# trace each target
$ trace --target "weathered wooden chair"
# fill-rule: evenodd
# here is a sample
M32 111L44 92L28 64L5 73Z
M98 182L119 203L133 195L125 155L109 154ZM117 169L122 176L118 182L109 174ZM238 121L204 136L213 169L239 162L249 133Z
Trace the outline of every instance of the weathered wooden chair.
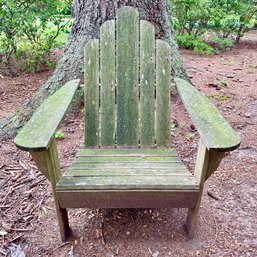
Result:
M237 148L241 142L239 137L207 98L203 95L188 82L175 77L176 89L201 136L194 174L189 172L178 157L174 149L170 148L170 123L171 113L170 109L171 69L171 55L170 46L162 40L155 40L155 29L149 22L143 20L139 21L139 14L134 8L124 7L118 11L116 20L107 21L101 26L100 35L100 40L96 39L90 40L85 47L85 138L84 149L80 150L75 161L67 172L61 177L57 150L54 135L68 108L79 83L79 80L70 81L46 100L42 104L15 139L16 147L30 152L39 169L51 182L62 240L66 239L70 231L66 208L149 208L174 207L188 208L187 225L189 236L192 236L196 219L200 204L204 183L217 168L225 152Z

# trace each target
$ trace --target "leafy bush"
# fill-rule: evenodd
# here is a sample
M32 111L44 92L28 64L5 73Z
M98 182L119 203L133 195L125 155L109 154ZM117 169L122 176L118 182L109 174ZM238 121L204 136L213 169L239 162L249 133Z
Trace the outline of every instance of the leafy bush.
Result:
M210 19L210 10L209 12L210 4L211 0L171 0L172 11L174 27L178 35L183 35L185 34L198 36L203 34L206 30L207 23Z
M235 36L235 42L238 43L240 39L248 30L253 29L256 23L257 17L257 0L245 0L241 1L237 0L214 0L211 7L212 13L211 18L209 22L210 27L214 30L221 34L224 38L228 38L230 36Z
M176 31L179 45L188 48L194 49L195 52L202 54L210 54L214 53L214 49L205 43L202 36L207 30L211 30L218 34L218 38L214 41L218 44L218 49L231 49L233 46L232 38L236 44L238 43L241 37L249 30L254 28L257 23L257 0L242 0L244 1L235 0L171 0L172 13L173 17L173 26Z
M217 37L214 40L214 41L217 45L217 48L222 50L227 49L225 50L229 50L234 47L234 44L232 40L227 38Z
M196 41L197 40L195 36L194 35L190 35L187 34L183 35L177 35L177 41L179 46L184 48L187 49L193 49L194 47L194 41Z
M52 1L48 0L40 1L30 0L32 1L14 0L4 0L0 8L0 50L4 56L3 61L8 64L10 57L14 57L20 61L23 68L30 71L40 71L42 65L48 64L51 50L54 46L56 41L60 34L64 32L70 23L70 19L65 19L61 14L66 7L70 4L70 0L58 0Z
M211 55L215 53L215 49L209 45L207 43L203 42L202 38L197 37L193 35L189 35L185 34L187 35L178 35L177 38L178 45L184 48L189 49L193 49L196 54L205 55L203 54L210 55Z
M196 54L205 55L211 55L215 54L215 49L206 43L200 40L196 40L198 41L195 41L194 46L194 51Z
M66 33L58 31L58 30L52 22L49 22L44 29L45 30L38 28L39 35L36 43L32 40L28 40L26 36L24 37L20 37L20 42L18 46L17 50L14 55L16 59L20 62L21 69L27 72L40 72L44 66L53 67L55 66L55 62L50 61L51 50L56 47L56 48L60 48L64 46L67 40ZM63 21L64 25L68 22ZM69 21L67 25L71 24L69 19Z

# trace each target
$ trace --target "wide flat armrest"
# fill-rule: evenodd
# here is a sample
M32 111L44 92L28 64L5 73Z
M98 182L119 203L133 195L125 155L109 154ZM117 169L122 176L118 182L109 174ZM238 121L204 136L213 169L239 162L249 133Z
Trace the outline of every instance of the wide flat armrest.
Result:
M30 120L26 124L18 134L14 140L15 145L19 148L26 151L42 151L48 149L52 139L59 125L63 119L69 107L79 83L80 79L76 79L68 82L58 90L52 95L45 100L43 102L35 112Z
M212 103L209 99L193 86L189 82L179 78L175 78L175 81L178 92L181 99L201 137L208 150L225 152L226 151L230 151L236 149L240 144L240 136L236 133L214 105Z

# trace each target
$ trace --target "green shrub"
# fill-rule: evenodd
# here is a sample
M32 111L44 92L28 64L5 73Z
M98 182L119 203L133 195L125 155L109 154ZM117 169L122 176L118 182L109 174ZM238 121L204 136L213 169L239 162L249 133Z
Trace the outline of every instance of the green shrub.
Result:
M212 55L215 53L215 49L206 43L205 42L204 43L202 38L199 38L193 35L178 35L177 38L178 45L186 49L193 49L196 54L205 55Z
M215 49L206 43L200 40L196 40L198 41L195 41L194 46L194 51L196 54L203 55L212 55L216 53Z
M196 41L196 37L194 35L190 35L186 34L184 35L177 35L177 41L179 46L184 48L187 49L193 49L194 47L194 41Z
M203 34L206 30L207 24L210 18L210 13L209 9L211 0L171 0L171 3L174 27L178 35L183 35L185 34L198 36Z
M208 30L216 31L220 38L228 38L233 39L237 44L240 39L247 31L252 29L256 26L257 20L257 0L244 0L242 1L236 0L171 0L172 13L173 19L172 19L174 28L178 36L186 36L185 40L178 37L179 44L183 44L185 48L194 48L188 43L194 41L188 37L193 35L197 37L201 36ZM228 41L219 41L218 44L220 49L229 49L234 46ZM205 47L202 43L196 47L196 51L202 52ZM213 51L207 47L207 49L203 51L209 53ZM185 41L187 42L180 42Z
M51 49L57 45L60 46L66 42L58 40L64 34L70 29L70 19L68 19L64 16L62 14L64 8L69 8L70 0L58 0L52 1L48 0L40 1L33 0L29 1L17 0L4 0L0 7L0 50L4 56L4 60L7 64L11 57L15 57L20 63L23 69L29 71L40 71L41 67L48 64L51 51Z
M222 50L227 49L225 50L229 50L234 47L234 43L231 39L219 37L216 37L214 40L214 41L217 45L217 48Z

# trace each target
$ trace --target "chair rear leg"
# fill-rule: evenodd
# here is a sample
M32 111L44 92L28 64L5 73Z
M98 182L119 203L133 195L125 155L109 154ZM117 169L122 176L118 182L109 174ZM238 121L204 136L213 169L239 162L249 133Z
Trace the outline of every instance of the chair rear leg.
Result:
M67 210L66 209L58 208L58 211L56 207L58 221L60 230L61 239L62 241L66 241L67 239L71 234L71 229L69 225Z
M188 210L186 224L187 232L190 239L193 238L196 224L198 214L200 207L201 200L201 196L200 194L199 198L196 203L194 207L195 208L189 208Z

